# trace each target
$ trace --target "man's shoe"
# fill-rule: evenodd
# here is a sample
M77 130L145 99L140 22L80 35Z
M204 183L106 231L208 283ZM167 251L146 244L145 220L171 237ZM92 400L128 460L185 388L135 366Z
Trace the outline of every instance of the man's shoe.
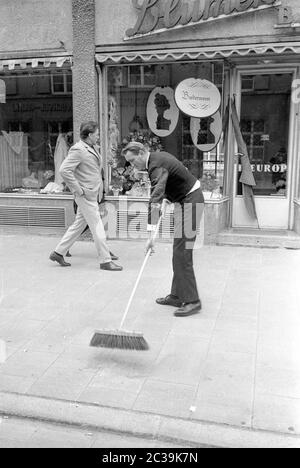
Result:
M197 301L199 302L185 304L174 313L174 316L179 317L187 317L198 313L201 311L202 307L201 301Z
M176 307L182 307L183 304L178 297L171 294L163 298L158 298L156 301L156 303L160 305L164 305Z
M70 257L68 258L72 257L71 253L69 251L66 253L66 257Z
M116 261L119 260L119 257L118 257L114 254L111 252L110 253L112 261Z
M101 270L112 271L122 271L123 269L124 268L118 265L113 262L107 262L109 263L100 264L100 268Z
M69 267L72 265L69 263L65 262L64 257L56 252L52 252L50 256L50 260L54 262L56 262L60 264L60 266L65 267Z

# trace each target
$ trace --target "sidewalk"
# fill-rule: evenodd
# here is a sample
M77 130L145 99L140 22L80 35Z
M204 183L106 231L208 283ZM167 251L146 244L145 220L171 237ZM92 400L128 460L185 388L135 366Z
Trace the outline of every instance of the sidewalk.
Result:
M64 269L48 261L48 256L57 239L36 236L2 235L0 239L0 339L6 342L7 358L0 366L0 412L29 410L30 405L37 418L37 407L46 419L43 403L54 411L63 411L64 401L81 411L80 420L75 417L73 423L84 423L84 407L91 413L91 407L100 414L106 407L113 426L120 416L125 429L127 419L152 418L161 425L168 421L173 423L173 433L167 437L182 440L196 440L192 431L206 423L210 433L228 427L240 434L257 434L256 439L272 436L286 442L287 446L300 446L300 251L222 247L205 247L195 252L195 268L204 308L202 314L182 319L173 317L174 309L155 305L155 298L169 293L171 278L171 244L158 244L155 255L150 259L127 321L126 329L142 331L150 346L149 352L92 349L88 345L95 328L118 328L121 317L143 259L143 242L112 241L111 249L119 255L125 270L121 273L99 271L93 243L80 241L73 248L72 268Z

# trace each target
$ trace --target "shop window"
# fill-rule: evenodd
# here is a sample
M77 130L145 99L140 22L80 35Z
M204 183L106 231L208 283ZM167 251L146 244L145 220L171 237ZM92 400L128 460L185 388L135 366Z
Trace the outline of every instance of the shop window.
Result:
M59 174L60 165L65 157L72 142L73 115L72 106L72 97L69 92L71 88L71 70L67 69L59 73L54 70L35 69L12 74L3 71L0 75L0 79L4 80L8 89L16 89L18 94L11 93L6 95L6 103L1 104L0 113L0 192L11 193L62 193L69 193ZM59 80L52 82L57 84L56 91L60 89L63 93L51 94L51 76L60 76Z
M255 196L286 197L288 193L288 178L289 162L288 158L289 144L289 129L292 77L290 73L282 74L256 75L243 77L242 83L253 83L252 90L243 86L241 105L241 127L243 136L247 146L252 169L256 184L254 191ZM242 187L240 183L236 185L238 195L242 195Z
M107 66L108 119L107 153L109 172L109 191L110 195L119 193L131 196L149 196L149 185L144 174L133 174L121 155L122 149L128 141L137 140L148 146L151 151L167 151L175 156L201 181L211 196L221 197L223 192L224 166L224 149L220 138L222 131L222 125L216 125L215 121L222 121L223 104L220 109L217 116L197 122L198 130L198 144L192 136L192 127L191 118L179 111L174 101L174 91L179 83L188 78L199 77L213 82L223 95L224 69L222 60L214 62L182 62L144 65Z

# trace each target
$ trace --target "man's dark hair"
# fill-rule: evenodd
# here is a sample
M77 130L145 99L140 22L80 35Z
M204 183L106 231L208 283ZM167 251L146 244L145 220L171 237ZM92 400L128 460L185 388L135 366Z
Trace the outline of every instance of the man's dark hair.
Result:
M86 140L88 137L90 133L95 133L95 132L99 127L98 123L94 121L89 121L81 124L80 131L80 137L82 140Z

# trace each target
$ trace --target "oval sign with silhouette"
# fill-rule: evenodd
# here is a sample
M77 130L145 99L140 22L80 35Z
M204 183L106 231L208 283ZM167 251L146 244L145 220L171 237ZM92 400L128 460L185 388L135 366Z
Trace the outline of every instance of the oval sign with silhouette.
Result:
M221 95L219 90L210 80L190 78L183 81L178 85L175 91L175 100L177 105L182 112L192 117L201 118L209 117L214 114L219 110L221 103Z
M220 140L222 132L222 120L220 110L211 116L199 119L200 118L191 118L190 125L190 131L193 143L197 148L203 152L209 152L213 150L218 144Z
M159 137L167 137L173 133L177 125L179 117L179 111L176 105L174 95L174 90L169 87L157 87L150 94L147 105L147 118L149 126L152 132Z

